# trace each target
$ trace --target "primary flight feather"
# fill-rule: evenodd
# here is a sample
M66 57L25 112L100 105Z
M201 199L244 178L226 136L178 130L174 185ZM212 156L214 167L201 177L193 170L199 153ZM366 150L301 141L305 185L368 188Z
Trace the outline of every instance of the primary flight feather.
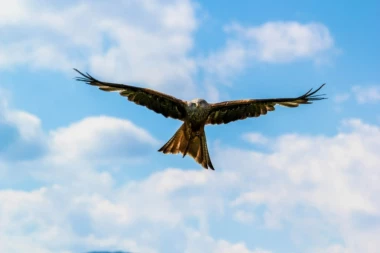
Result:
M252 99L228 101L217 103L208 103L203 99L195 99L191 101L185 101L163 93L154 90L127 85L99 81L87 73L85 74L74 68L81 76L75 79L84 82L90 85L96 86L103 91L118 92L129 100L135 103L146 107L165 116L180 120L184 122L170 140L158 150L164 154L171 153L173 154L182 153L185 157L187 153L206 169L209 168L214 170L208 151L206 137L204 129L206 124L226 124L233 121L245 119L249 117L257 117L275 109L276 104L288 107L298 107L299 104L310 104L314 101L325 99L323 95L315 94L326 84L322 84L319 88L314 91L310 90L301 96L293 98L257 99Z

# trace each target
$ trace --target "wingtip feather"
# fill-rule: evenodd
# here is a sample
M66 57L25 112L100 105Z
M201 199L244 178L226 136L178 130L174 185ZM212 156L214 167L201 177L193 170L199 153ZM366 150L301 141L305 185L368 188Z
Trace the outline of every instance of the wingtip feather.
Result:
M321 86L316 89L317 90L312 91L312 89L311 89L303 95L298 98L302 99L306 99L308 101L315 101L319 100L328 99L325 97L321 97L327 95L325 94L315 94L324 87L326 83L323 83Z
M86 74L82 73L82 72L75 68L72 69L77 72L82 76L75 77L75 80L78 81L84 82L90 85L95 85L93 84L99 81L93 77L88 73L86 71Z

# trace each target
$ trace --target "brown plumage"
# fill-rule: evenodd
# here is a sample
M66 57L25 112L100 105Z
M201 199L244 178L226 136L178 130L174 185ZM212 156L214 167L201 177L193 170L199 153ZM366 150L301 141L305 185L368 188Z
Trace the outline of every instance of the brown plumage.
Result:
M200 164L206 169L209 167L214 170L211 160L209 156L204 128L201 129L198 135L192 131L191 127L185 121L182 125L168 142L157 151L162 152L165 154L171 153L173 154L182 153L184 158L187 153L197 161Z
M258 117L261 115L265 115L269 111L274 111L275 109L274 105L278 104L287 107L298 107L299 104L311 104L312 101L324 99L321 95L316 95L316 93L326 84L322 84L319 88L314 91L311 89L303 95L295 98L286 98L264 99L252 99L240 100L228 101L217 103L211 104L211 108L206 124L226 124L232 121L240 120L245 119L248 117Z
M315 94L326 84L321 85L318 89L314 91L310 90L302 96L291 98L261 99L252 99L229 101L217 103L209 104L203 99L197 99L190 101L184 101L169 95L149 89L126 85L99 81L87 73L85 74L74 68L81 76L76 79L97 87L104 91L114 91L118 92L129 100L135 103L146 107L165 116L180 120L184 122L170 140L158 150L164 154L171 153L173 154L182 153L183 157L189 155L194 158L196 162L206 169L209 168L214 170L208 151L206 137L204 129L206 124L226 124L233 121L264 115L269 111L274 111L277 104L288 107L296 107L300 104L310 104L314 101L325 99L322 95Z

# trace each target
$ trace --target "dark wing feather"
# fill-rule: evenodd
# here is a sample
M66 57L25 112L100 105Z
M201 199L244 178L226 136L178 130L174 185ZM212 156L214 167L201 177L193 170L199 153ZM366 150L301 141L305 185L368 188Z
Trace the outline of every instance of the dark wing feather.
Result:
M311 89L303 95L295 98L287 98L265 99L253 99L241 100L229 101L218 103L212 104L206 124L225 124L233 121L245 119L248 117L257 117L261 115L265 115L269 111L275 110L275 105L279 104L280 105L288 107L298 107L299 104L310 104L314 101L325 99L323 96L325 94L315 94L326 84L322 84L317 90L313 91Z
M96 79L87 73L85 74L74 68L82 77L77 77L76 80L85 82L87 84L99 87L100 90L111 92L115 91L120 93L120 95L128 98L128 100L140 105L144 106L150 109L167 117L171 117L175 119L184 120L186 117L186 105L184 101L168 95L150 89L120 84L103 82Z

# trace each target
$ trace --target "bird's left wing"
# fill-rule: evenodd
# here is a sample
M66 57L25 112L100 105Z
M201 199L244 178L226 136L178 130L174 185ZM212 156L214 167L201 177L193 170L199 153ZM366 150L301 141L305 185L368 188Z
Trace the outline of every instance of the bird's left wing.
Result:
M241 100L229 101L212 104L206 124L226 124L233 121L245 119L248 117L258 117L261 115L265 115L267 111L271 111L275 110L275 105L277 104L288 107L298 107L299 104L310 104L314 101L324 99L323 94L321 95L315 94L326 84L324 84L314 91L311 89L303 95L295 98L286 98L264 99L253 99Z
M149 89L126 85L113 83L103 82L96 79L87 73L85 74L74 68L82 77L77 77L76 80L85 82L87 84L99 87L100 90L112 92L113 91L119 92L123 96L128 98L128 100L140 105L144 106L150 109L167 117L171 117L175 119L184 120L186 117L186 103L183 101L172 96Z

